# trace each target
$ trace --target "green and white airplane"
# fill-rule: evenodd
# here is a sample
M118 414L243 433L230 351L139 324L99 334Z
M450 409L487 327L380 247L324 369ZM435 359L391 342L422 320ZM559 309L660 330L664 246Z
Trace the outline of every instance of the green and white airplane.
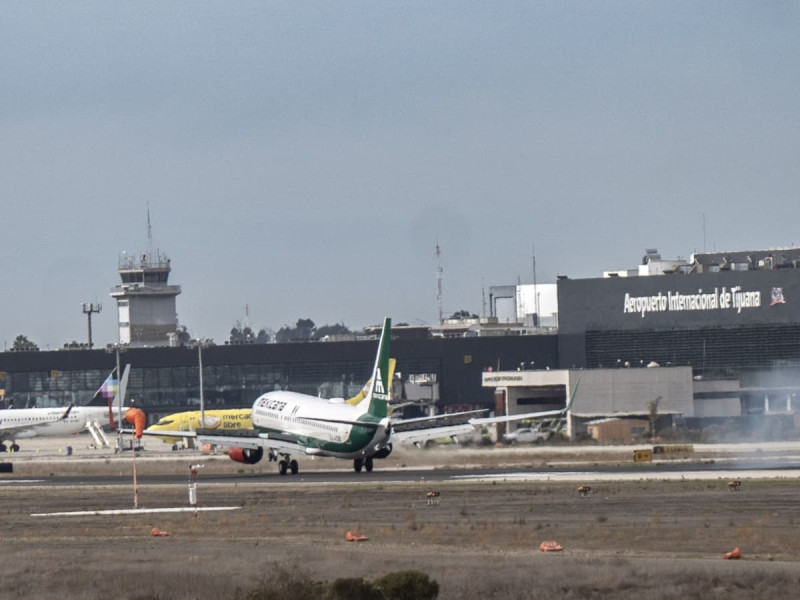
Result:
M271 391L260 396L253 404L251 415L253 428L227 432L207 429L198 429L194 432L178 431L145 431L147 435L186 437L196 437L198 443L226 446L231 459L248 464L253 464L261 460L266 452L270 460L278 462L279 472L296 474L299 469L297 460L290 458L294 454L352 459L355 471L372 471L374 458L384 458L390 454L392 426L388 413L389 387L391 383L390 357L391 320L387 318L384 323L370 382L363 398L353 404L340 400L334 401L289 391Z

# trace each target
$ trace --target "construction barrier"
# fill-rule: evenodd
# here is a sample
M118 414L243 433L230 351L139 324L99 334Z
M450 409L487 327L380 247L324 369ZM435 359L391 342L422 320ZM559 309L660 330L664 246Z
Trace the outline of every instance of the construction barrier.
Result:
M658 455L663 455L686 454L693 453L694 451L693 445L689 444L670 444L668 445L659 445L653 446L653 454Z

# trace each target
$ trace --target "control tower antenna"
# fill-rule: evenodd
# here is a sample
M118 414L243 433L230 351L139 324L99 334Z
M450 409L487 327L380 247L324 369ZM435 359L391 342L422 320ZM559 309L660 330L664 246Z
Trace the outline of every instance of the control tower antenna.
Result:
M485 281L483 275L482 278L482 285L481 289L482 301L482 312L481 316L486 318L486 306L485 285Z
M88 325L88 346L90 350L93 346L92 335L92 313L100 313L102 309L102 305L99 303L90 303L84 302L82 305L83 313L87 315Z
M532 257L533 279L534 293L535 309L537 325L540 317L539 296L537 286L536 257L535 254L535 245L533 245L532 250Z
M438 311L439 325L443 322L442 293L442 278L443 270L441 266L441 249L438 242L438 237L435 244L435 255L437 259L437 297Z
M150 216L149 201L147 204L147 224L148 256L154 257L154 250L152 232L151 220Z

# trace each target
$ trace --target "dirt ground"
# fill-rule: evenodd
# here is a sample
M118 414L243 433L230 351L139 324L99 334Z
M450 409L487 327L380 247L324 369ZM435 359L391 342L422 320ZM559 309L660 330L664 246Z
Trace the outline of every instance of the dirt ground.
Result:
M448 483L437 486L441 504L429 507L425 494L432 488L426 483L388 484L273 485L267 481L204 485L201 480L197 490L200 506L238 506L242 509L224 512L90 516L30 516L35 513L133 507L131 487L86 485L67 487L0 486L0 596L4 599L74 598L79 599L223 599L242 594L279 569L301 573L313 579L331 581L342 576L372 578L403 569L423 570L439 583L441 599L632 598L794 598L800 582L800 520L796 480L744 481L739 492L730 492L725 481L648 481L592 483L589 497L579 497L575 484L543 482ZM186 484L140 486L138 503L145 508L188 505ZM544 540L555 540L565 548L560 553L542 553L537 549ZM723 553L739 547L744 555L740 561L720 560ZM348 530L367 535L370 540L358 543L344 541ZM170 536L152 537L154 526Z

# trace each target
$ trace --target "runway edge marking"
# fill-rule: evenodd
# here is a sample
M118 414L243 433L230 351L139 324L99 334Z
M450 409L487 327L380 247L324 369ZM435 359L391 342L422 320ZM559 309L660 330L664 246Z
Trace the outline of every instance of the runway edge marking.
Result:
M113 515L147 514L158 513L200 512L238 510L243 507L238 506L220 506L218 507L172 507L145 509L141 508L131 509L117 509L82 511L39 513L31 513L31 517L73 516L90 516Z

